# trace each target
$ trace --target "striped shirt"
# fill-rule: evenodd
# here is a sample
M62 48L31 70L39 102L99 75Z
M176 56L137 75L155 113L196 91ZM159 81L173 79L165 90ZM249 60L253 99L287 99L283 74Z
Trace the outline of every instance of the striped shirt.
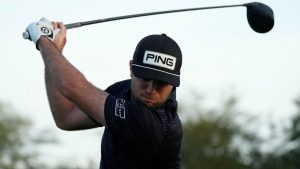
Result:
M105 90L110 94L106 100L105 107L105 118L107 126L105 129L102 139L101 152L101 160L100 169L180 169L180 150L182 138L182 125L177 113L176 89L173 90L165 104L158 108L150 108L140 102L131 99L130 80L125 80L114 84Z

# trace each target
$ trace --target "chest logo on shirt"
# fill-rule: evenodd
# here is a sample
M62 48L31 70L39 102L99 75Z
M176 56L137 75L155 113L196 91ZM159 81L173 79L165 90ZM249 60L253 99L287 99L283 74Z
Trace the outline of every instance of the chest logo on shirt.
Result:
M123 119L125 119L126 110L125 109L125 100L121 99L117 99L116 101L115 108L115 116L119 117Z

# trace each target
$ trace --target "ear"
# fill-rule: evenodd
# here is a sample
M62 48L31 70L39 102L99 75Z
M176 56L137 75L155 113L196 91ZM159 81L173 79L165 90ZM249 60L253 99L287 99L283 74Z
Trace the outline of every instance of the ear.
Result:
M130 60L129 63L130 71L132 74L132 62L134 61Z
M131 79L133 74L132 73L132 65L133 61L131 59L129 62L130 71L130 75Z

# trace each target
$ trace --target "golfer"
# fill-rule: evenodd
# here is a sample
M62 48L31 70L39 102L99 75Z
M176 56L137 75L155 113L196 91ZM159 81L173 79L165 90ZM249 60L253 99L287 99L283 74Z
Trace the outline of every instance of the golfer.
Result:
M76 130L89 129L97 127L106 127L102 139L100 169L180 169L180 150L182 139L182 125L177 113L176 87L180 86L180 70L182 63L182 56L181 51L177 43L165 34L153 35L146 36L138 44L133 55L133 59L129 61L129 71L131 79L121 81L111 85L105 90L98 88L88 81L82 73L64 57L62 53L66 42L66 27L60 22L50 22L45 17L40 20L32 23L25 29L30 34L30 39L34 42L42 57L45 65L45 81L48 99L52 114L56 124L60 129L67 130ZM112 67L112 72L116 69Z

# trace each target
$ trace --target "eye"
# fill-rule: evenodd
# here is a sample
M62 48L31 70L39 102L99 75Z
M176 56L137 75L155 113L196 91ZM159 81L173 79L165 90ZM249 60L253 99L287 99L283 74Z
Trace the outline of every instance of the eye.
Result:
M162 81L158 81L157 79L156 84L159 86L165 86L169 84L167 83Z
M140 78L144 81L147 82L151 80L152 79L146 78Z

